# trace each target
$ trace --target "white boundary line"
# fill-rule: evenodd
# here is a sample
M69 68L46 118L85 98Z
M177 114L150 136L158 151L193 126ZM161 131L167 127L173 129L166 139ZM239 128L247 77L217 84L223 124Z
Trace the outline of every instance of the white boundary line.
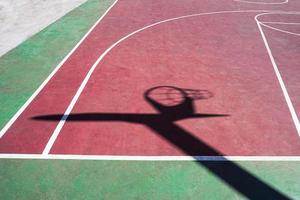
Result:
M262 37L264 43L268 53L270 59L276 75L283 93L285 99L289 109L291 115L295 126L299 137L300 137L300 123L293 105L283 80L278 68L278 67L273 56L265 35L262 29L261 25L265 25L260 22L259 23L258 17L263 15L267 13L262 13L264 14L259 14L255 16L255 18L257 25Z
M0 132L0 140L6 132L16 120L23 112L34 99L41 91L49 81L56 73L60 68L66 61L74 52L81 44L93 30L99 23L110 10L117 2L119 0L115 0L115 1L106 11L95 23L83 37L73 48L67 55L57 66L51 73L43 82L38 88L25 103L6 124L2 129Z
M56 154L50 154L46 155L36 154L0 154L0 159L40 159L44 160L48 159L55 160L102 160L125 161L300 161L300 156L127 156L119 155L121 156L113 155L78 155Z
M139 29L127 35L120 39L109 47L97 60L92 66L77 91L66 110L62 118L59 122L53 133L50 138L42 154L45 155L49 154L50 151L60 132L64 125L66 120L71 112L76 103L85 87L88 82L89 79L96 68L102 59L115 47L123 41L132 36L140 32L152 27L168 22L186 18L206 15L219 14L237 13L254 12L274 12L276 11L254 10L240 10L238 11L222 11L203 13L194 14L177 17L164 20L154 23ZM296 128L300 137L300 129ZM274 62L274 58L272 62L272 63L274 67L275 60ZM278 81L283 83L282 79ZM286 94L289 99L287 92ZM271 57L273 58L272 54Z
M257 2L253 1L241 0L235 0L233 1L244 3L254 4L269 5L273 5L284 4L289 2L289 0L285 0L281 2Z

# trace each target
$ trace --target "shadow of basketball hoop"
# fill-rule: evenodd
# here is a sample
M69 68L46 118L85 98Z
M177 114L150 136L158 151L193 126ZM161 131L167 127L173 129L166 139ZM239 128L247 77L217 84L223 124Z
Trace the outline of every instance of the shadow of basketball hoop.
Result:
M184 89L172 86L157 86L159 87L150 88L144 93L144 97L148 103L154 107L160 114L163 118L172 119L173 121L185 118L192 118L197 116L194 105L194 100L208 99L214 96L209 90L204 90ZM224 114L219 116L225 116ZM216 117L219 115L215 115Z
M59 121L64 117L69 122L100 121L119 121L133 123L140 123L151 129L155 133L176 147L187 155L195 157L198 164L204 167L237 191L250 199L260 200L265 199L280 200L291 199L282 193L273 188L256 177L233 162L226 159L223 154L214 148L176 124L175 121L183 119L217 117L225 117L230 116L225 114L210 114L196 113L193 101L207 99L213 97L212 93L206 90L198 90L184 89L172 86L159 86L148 89L144 94L145 100L160 113L155 114L113 113L86 113L72 114L65 116L60 114L56 115L46 115L33 117L34 120ZM220 162L198 160L198 155L213 156L218 156L222 158Z

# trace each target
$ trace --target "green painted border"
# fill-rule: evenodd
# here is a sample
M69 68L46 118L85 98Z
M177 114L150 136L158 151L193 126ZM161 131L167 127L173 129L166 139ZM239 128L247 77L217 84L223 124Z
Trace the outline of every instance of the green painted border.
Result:
M90 28L103 14L114 1L115 0L89 0L63 17L52 24L0 58L0 129L2 128L34 92L60 62L80 40Z
M203 200L222 199L246 199L201 166L192 161L164 161L160 162L146 161L97 161L63 160L10 160L2 159L0 165L0 189L1 187L0 199L38 199L123 199L168 199L172 200L177 199L199 199ZM293 199L300 199L300 189L299 185L300 175L300 162L252 162L244 161L236 163L241 167L249 171L261 180L278 190L286 194ZM213 162L218 166L222 162Z

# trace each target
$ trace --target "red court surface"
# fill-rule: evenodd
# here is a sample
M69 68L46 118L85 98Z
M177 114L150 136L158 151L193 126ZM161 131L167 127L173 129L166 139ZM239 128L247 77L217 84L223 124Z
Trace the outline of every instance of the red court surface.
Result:
M300 2L295 1L279 4L273 4L281 1L267 1L272 4L256 4L230 0L206 1L153 1L121 1L117 2L107 14L57 72L6 132L0 140L0 152L16 154L49 154L104 155L178 156L186 155L186 151L169 141L147 124L129 121L125 116L134 115L137 121L145 115L160 114L145 99L143 95L150 88L167 85L183 88L207 90L213 94L212 98L194 101L196 113L223 114L228 116L193 118L186 118L175 122L177 126L215 150L211 152L196 148L188 155L271 156L300 156L300 138L296 128L300 114L300 70L299 65L300 13L292 12L300 9ZM288 93L284 94L276 69L278 69ZM71 111L69 120L59 122L61 116L67 111ZM72 120L73 114L81 114L84 120ZM169 135L176 134L176 130L166 129ZM97 68L88 74L93 65ZM274 67L268 47L275 62ZM291 100L291 105L287 105L287 98ZM78 93L79 86L84 90ZM293 119L291 108L295 111ZM35 120L39 117L45 120ZM49 149L44 150L47 144Z

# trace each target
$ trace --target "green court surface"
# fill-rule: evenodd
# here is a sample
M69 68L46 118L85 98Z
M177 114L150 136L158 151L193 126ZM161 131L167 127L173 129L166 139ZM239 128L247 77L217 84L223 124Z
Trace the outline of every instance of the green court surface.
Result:
M245 197L222 180L194 161L138 161L76 160L0 159L0 199L4 200L31 199L29 200L52 199L150 199L247 199ZM85 34L89 29L114 1L110 0L88 0L87 2L69 13L0 58L0 130L7 122L26 101L59 63ZM234 161L239 167L249 172L257 178L292 199L300 199L300 161ZM223 168L227 162L210 162L218 168Z
M103 1L95 0L91 0L69 13L54 23L32 37L0 58L0 100L1 104L0 111L0 130L15 113L26 101L59 63L71 50L113 2L113 0L107 0Z
M246 199L204 168L191 161L187 162L183 161L163 161L159 162L147 161L90 161L44 160L1 160L0 169L1 182L0 186L2 191L0 195L0 199L108 199ZM236 162L239 166L245 169L274 188L288 195L294 199L300 199L300 189L299 185L300 169L300 162L246 162ZM224 167L225 162L214 162L215 166Z

